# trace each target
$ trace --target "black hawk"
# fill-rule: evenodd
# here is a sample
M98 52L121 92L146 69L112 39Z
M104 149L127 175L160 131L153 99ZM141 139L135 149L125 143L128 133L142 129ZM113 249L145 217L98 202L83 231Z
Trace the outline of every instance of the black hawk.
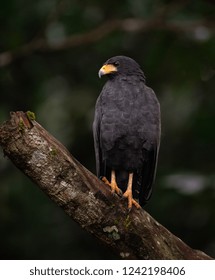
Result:
M133 204L138 208L143 207L150 197L152 193L152 187L155 176L160 142L160 108L159 103L153 90L145 85L145 76L139 65L131 58L124 56L115 56L106 61L99 71L99 77L106 75L108 78L96 103L93 130L97 172L97 176L110 185L112 191L122 195L128 199L128 208L131 209Z

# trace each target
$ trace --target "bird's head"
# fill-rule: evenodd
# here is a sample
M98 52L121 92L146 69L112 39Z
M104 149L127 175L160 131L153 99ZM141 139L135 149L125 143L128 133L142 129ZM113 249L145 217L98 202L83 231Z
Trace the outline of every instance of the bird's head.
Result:
M144 75L139 65L136 61L131 58L124 56L116 56L107 60L100 69L98 74L100 78L105 75L108 75L109 77L113 77L120 74L123 75L136 75L138 74L144 77Z

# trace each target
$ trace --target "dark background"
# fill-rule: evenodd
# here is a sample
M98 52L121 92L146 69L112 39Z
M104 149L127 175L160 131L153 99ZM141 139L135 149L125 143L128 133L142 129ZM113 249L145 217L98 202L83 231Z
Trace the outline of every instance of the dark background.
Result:
M39 122L69 149L72 154L91 171L95 172L95 165L92 132L92 125L95 101L105 81L98 79L98 70L107 59L115 55L127 55L135 59L141 66L147 78L147 85L153 88L161 102L162 122L162 137L155 191L146 209L157 220L193 248L202 250L215 258L215 174L214 170L215 158L215 108L215 78L215 53L214 22L215 6L213 1L169 1L133 0L119 1L37 0L9 0L1 3L0 20L0 123L9 118L9 112L15 110L34 111ZM0 259L101 259L116 258L107 249L102 247L93 237L86 233L49 199L0 152Z

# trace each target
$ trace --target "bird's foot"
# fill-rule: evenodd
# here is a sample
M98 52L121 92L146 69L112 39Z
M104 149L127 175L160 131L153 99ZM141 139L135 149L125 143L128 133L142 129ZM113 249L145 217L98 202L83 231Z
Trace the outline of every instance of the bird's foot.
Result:
M132 192L132 191L127 189L125 193L124 192L123 197L127 198L128 200L128 209L131 210L133 204L137 209L138 209L142 208L141 207L137 201L133 199Z
M111 190L112 193L116 193L121 196L122 196L122 192L120 188L118 187L116 182L114 181L113 181L110 183L106 177L102 177L102 181L106 184L110 186Z

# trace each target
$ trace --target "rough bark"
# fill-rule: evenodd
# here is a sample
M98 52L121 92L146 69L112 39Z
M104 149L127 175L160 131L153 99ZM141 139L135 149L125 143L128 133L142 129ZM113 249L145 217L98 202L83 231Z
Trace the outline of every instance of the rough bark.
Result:
M56 203L74 220L83 228L95 236L102 242L111 248L120 257L126 259L210 259L212 258L200 251L191 248L156 221L143 209L139 210L134 208L128 214L127 207L127 201L112 193L109 188L76 160L72 156L61 143L60 143L42 127L35 121L34 114L30 112L25 113L21 112L11 112L11 118L0 126L0 144L5 155L24 173L34 182Z

